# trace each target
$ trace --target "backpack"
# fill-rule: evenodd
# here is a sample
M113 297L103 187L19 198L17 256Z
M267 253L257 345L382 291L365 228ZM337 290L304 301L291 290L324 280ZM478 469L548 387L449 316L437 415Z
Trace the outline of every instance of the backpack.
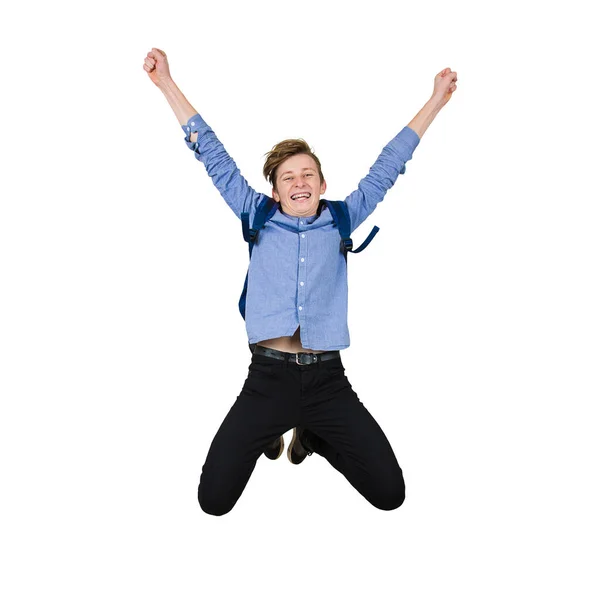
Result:
M359 248L353 250L353 243L350 237L350 217L346 203L342 201L323 200L333 216L334 224L338 229L341 238L340 251L344 253L344 257L347 258L347 252L359 253L366 248L379 230L378 226L374 226L368 237ZM268 196L264 196L257 208L252 228L249 225L249 212L241 212L242 227L244 240L249 244L249 254L251 259L253 247L259 232L272 217L278 209L278 203ZM248 276L248 271L238 305L241 314L245 321L246 296L247 292Z

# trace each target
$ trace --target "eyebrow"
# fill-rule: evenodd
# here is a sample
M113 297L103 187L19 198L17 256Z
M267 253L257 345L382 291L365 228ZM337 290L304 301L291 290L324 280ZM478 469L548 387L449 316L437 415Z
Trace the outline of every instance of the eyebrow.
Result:
M289 173L293 173L293 171L289 170L280 174L280 177L284 175ZM311 170L316 172L317 171L313 168L310 168L306 167L308 168L303 168L302 171Z

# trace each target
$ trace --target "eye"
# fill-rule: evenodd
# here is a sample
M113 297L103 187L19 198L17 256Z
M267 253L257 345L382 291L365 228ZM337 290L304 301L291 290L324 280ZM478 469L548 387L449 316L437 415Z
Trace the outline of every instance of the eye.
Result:
M306 176L313 176L313 174L311 173L307 173Z

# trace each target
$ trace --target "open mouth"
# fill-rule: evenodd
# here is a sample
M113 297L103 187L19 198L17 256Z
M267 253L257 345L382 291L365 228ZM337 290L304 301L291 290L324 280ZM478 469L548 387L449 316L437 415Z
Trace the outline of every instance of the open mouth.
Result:
M298 193L300 194L295 194L291 196L291 199L295 201L303 201L307 200L310 196L310 193Z

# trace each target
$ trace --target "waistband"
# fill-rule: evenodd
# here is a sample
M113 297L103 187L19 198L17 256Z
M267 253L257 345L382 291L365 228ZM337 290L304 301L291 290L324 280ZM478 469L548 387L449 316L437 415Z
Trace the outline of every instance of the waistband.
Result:
M333 351L328 351L320 353L308 353L304 352L296 353L289 353L257 345L253 349L253 354L258 354L284 361L295 362L300 365L316 364L316 363L336 358L340 358L340 354L339 350Z

